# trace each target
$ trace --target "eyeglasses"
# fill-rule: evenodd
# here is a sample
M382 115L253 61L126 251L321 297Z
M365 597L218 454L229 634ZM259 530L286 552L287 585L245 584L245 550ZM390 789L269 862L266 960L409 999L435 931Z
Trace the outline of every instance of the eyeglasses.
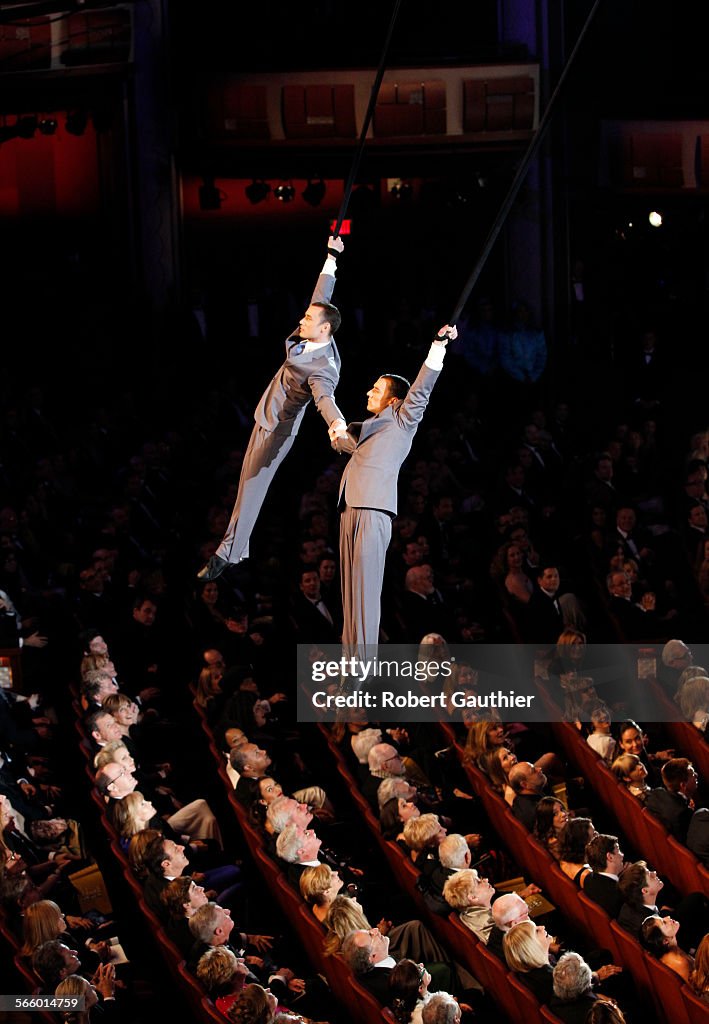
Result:
M111 789L120 778L124 775L129 774L128 769L121 769L114 779L108 784L107 789Z

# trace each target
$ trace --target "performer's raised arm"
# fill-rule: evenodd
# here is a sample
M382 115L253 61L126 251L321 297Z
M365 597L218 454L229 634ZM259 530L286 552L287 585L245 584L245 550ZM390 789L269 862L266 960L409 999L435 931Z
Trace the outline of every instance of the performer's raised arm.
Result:
M344 242L340 237L330 236L327 245L327 257L319 276L311 300L311 305L320 302L329 303L334 289L337 261L337 257L344 251Z
M266 388L254 412L255 423L243 461L237 496L227 530L217 549L197 575L202 580L216 579L227 566L239 563L249 556L250 537L272 479L292 446L307 406L313 399L328 428L344 432L345 422L333 398L339 378L340 358L333 336L340 325L340 312L330 302L334 288L337 256L345 249L341 238L332 236L328 240L328 253L309 305L297 329L285 342L285 361Z
M424 381L420 373L414 384L410 387L402 403L399 407L397 415L401 419L414 424L419 422L425 412L430 396L430 387L424 386ZM424 367L435 372L441 372L448 342L457 339L457 327L445 324L438 332L434 339L424 362Z

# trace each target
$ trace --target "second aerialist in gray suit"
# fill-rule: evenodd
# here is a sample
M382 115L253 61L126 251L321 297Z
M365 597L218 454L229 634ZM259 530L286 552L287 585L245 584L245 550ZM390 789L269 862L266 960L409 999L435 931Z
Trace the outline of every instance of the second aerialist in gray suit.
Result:
M267 492L278 468L292 447L307 405L313 400L333 436L344 436L345 423L333 397L339 378L341 361L333 336L341 322L339 311L330 302L335 282L336 256L345 248L341 239L330 237L328 244L328 257L319 277L309 306L300 322L299 328L285 341L286 359L264 392L255 411L255 423L243 461L237 496L228 528L215 554L197 575L202 579L214 579L230 564L235 564L248 557L250 537Z
M410 387L404 378L387 374L380 377L368 392L367 411L374 414L362 423L349 424L346 439L338 438L336 430L329 431L335 450L350 454L350 460L345 469L340 487L340 549L342 596L344 620L342 643L348 652L365 658L375 654L379 631L381 594L386 553L391 537L391 523L397 511L397 488L399 471L409 451L443 364L446 343L458 337L456 328L447 325L440 330L416 379Z

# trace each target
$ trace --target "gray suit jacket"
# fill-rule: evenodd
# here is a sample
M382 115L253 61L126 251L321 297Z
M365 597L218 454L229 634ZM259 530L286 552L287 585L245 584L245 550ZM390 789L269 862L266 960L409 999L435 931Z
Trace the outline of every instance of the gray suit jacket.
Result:
M410 450L414 436L423 416L440 371L429 369L424 363L405 398L360 424L349 424L348 433L359 438L343 474L340 490L340 501L351 507L379 509L395 515L397 511L397 487L399 470Z
M297 433L306 407L312 398L328 426L337 418L345 419L332 398L339 379L341 362L334 338L328 344L308 353L293 354L300 341L297 332L285 341L286 359L264 392L255 411L256 424L265 429L289 436ZM335 277L329 274L320 274L310 303L329 302L334 289Z

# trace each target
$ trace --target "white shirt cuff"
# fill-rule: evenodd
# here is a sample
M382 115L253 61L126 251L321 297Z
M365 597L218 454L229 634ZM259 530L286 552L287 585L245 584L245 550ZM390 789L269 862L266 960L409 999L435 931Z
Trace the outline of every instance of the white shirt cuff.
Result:
M336 272L337 264L335 258L328 254L322 269L321 273L331 276L335 276Z
M442 370L446 350L446 346L432 343L425 361L425 365L430 369L436 371Z

